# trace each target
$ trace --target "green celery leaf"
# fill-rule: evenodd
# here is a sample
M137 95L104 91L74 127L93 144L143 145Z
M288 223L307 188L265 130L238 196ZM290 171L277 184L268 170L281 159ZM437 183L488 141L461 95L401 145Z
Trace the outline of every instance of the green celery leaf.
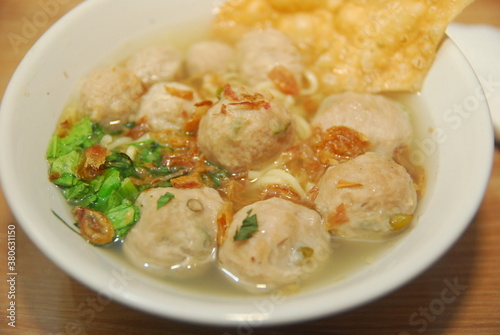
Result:
M153 140L146 140L146 141L134 143L133 145L139 148L138 152L136 156L137 164L142 165L148 163L152 163L157 166L161 166L163 156L164 152L163 150L172 151L172 149L168 147L164 146Z
M252 211L253 210L249 210L247 213L247 217L243 220L243 224L242 225L236 232L234 236L234 240L236 241L240 241L248 239L252 237L254 233L258 231L258 226L257 215L255 214L251 215Z
M157 209L158 209L164 206L171 200L175 197L173 193L167 192L167 193L159 197L157 201Z
M71 187L76 185L79 181L79 179L72 173L64 173L57 178L51 180L51 182L59 186L64 187Z
M76 174L76 169L80 162L82 154L78 151L75 150L70 152L55 159L54 159L50 165L49 173L51 177L51 180L54 184L65 187L70 187L74 185L78 182L78 178Z
M173 186L171 181L170 180L166 180L161 182L156 186L159 187L171 187ZM149 186L147 185L144 186L148 186L149 189Z
M202 176L202 178L206 181L207 181L208 186L209 186L216 189L220 188L224 180L225 180L230 177L231 174L226 170L220 167L214 165L214 169L210 171L205 172L205 174L208 178L208 180ZM209 162L205 163L209 166L212 166Z
M61 175L66 173L69 174L76 174L76 168L79 164L81 160L82 155L80 151L75 150L68 153L60 156L51 162L50 167L50 173L52 174L56 173Z
M125 201L123 204L112 208L106 214L112 223L118 238L123 238L127 233L139 219L140 213L138 208L132 204Z
M166 176L171 174L177 170L166 166L158 166L154 168L149 168L145 167L145 169L153 176L157 176L155 177L162 176Z
M118 191L118 190L121 185L121 180L119 171L112 169L106 171L103 175L104 178L101 186L97 193L97 201L95 207L95 209L104 213L110 209L121 204L124 198Z
M100 188L98 192L98 196L101 198L105 198L110 196L112 192L118 188L121 184L121 180L119 171L112 169L111 170L107 170L105 174L103 175L104 179Z
M137 188L130 179L131 178L125 178L121 183L121 185L118 191L123 197L132 202L136 202L135 201L139 194L139 190Z
M90 181L89 185L96 194L99 191L103 184L105 179L106 179L106 174L103 174L96 177L96 178L91 181Z
M74 125L67 136L62 137L54 136L51 141L47 154L47 159L54 159L79 149L84 149L96 143L98 143L104 134L101 128L97 125L93 125L88 117L85 117Z
M72 187L62 189L62 193L69 203L80 206L86 207L90 207L97 199L97 197L90 186L86 183L78 180L78 183Z
M123 177L135 176L138 174L133 162L131 158L127 154L120 152L113 152L112 154L106 157L105 168L110 169L112 168L117 170L121 173Z
M49 144L48 150L47 151L46 158L50 160L58 157L58 143L60 138L56 135L53 135Z
M106 134L104 130L100 124L96 123L92 123L92 133L84 139L82 144L84 149L85 148L90 147L101 142L102 137Z

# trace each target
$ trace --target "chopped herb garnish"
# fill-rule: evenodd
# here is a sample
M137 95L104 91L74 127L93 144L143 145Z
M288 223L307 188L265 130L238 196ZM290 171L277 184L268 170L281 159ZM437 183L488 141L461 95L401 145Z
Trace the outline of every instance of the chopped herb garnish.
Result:
M113 168L119 171L123 177L136 176L138 175L136 169L132 160L127 154L113 150L112 154L106 157L105 168L109 169Z
M137 164L142 165L148 163L152 163L156 166L161 166L162 158L165 151L172 152L171 148L160 144L153 140L146 140L146 141L134 143L132 145L138 148L138 152L136 156Z
M133 128L138 124L135 122L126 122L124 126L128 128Z
M121 205L114 207L107 212L107 216L112 223L115 230L116 236L118 238L124 237L133 226L136 221L138 221L140 214L139 209L131 203L124 201Z
M76 150L81 150L91 146L99 142L104 135L102 128L97 124L92 123L88 117L84 117L82 120L74 125L69 133L65 136L60 136L54 135L51 140L47 154L48 161L62 156Z
M47 159L50 165L50 180L61 188L62 193L70 204L84 208L86 212L105 217L112 225L116 238L123 238L140 216L139 209L133 204L139 194L139 190L128 176L136 176L137 172L132 160L125 154L114 152L106 158L104 173L94 176L93 180L83 180L78 173L78 167L81 163L85 149L99 143L105 133L100 125L91 122L89 118L85 117L71 128L66 135L54 135L50 144L47 154Z
M182 166L168 166L163 163L164 157L175 150L165 144L161 144L154 140L147 140L130 144L133 148L131 156L118 150L113 150L106 155L105 159L95 165L100 171L89 178L84 178L80 172L80 168L85 161L87 148L100 144L101 139L106 135L110 135L97 123L93 123L87 116L76 123L65 125L63 130L53 135L46 156L49 166L49 180L59 187L70 205L81 207L85 209L84 213L90 218L95 216L109 221L112 226L115 235L111 242L122 239L139 219L140 211L134 204L139 194L143 191L152 187L172 187L171 179L190 172ZM219 186L224 178L223 170L213 169L213 175L205 176L210 181L210 185ZM170 192L158 199L157 207L161 208L165 205L174 197ZM128 124L132 128L135 124Z
M157 209L158 209L164 206L171 200L175 197L173 193L167 192L167 193L159 197L157 201Z
M236 232L234 236L234 240L236 241L240 241L248 239L252 237L254 233L258 231L258 225L257 218L256 214L251 215L252 211L253 210L249 210L247 213L247 217L243 220L243 223L241 227Z
M209 169L201 175L202 179L205 183L208 186L217 189L221 187L224 181L224 180L228 179L231 175L228 171L220 167L214 165L207 161L205 164L210 167L212 167L213 168Z

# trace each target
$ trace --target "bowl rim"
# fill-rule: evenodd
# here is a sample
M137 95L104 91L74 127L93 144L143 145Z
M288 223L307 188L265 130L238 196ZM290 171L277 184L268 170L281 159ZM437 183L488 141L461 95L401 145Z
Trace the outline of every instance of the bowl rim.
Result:
M354 309L386 295L407 283L438 261L465 231L480 205L484 196L493 164L494 140L493 127L482 132L482 138L486 147L481 154L484 161L484 174L478 182L475 194L462 224L436 249L434 258L421 260L414 268L398 278L397 284L381 277L375 279L379 289L370 295L362 294L348 297L349 303L333 305L326 295L316 292L312 293L321 308L310 306L290 315L288 309L279 309L266 320L254 320L251 326L289 324L323 317ZM99 7L102 2L113 2L114 0L82 2L65 15L44 33L28 52L20 63L7 87L0 109L0 157L5 157L6 153L10 152L8 146L11 140L6 136L11 133L11 115L15 101L13 92L20 89L24 73L34 66L38 58L50 49L50 40L57 40L67 25L71 25L74 19L85 16L87 12ZM103 275L89 281L83 270L78 270L55 250L46 247L47 242L28 228L31 220L25 213L23 206L19 201L23 197L16 189L15 180L10 178L11 174L15 173L15 166L6 159L2 159L0 163L0 181L6 200L19 224L30 239L49 259L79 282L97 292L103 291L101 280L109 280L113 277ZM113 300L134 308L159 316L195 323L217 325L240 325L245 321L242 315L229 316L229 313L221 314L213 306L213 301L200 301L198 305L208 308L205 314L191 315L183 309L176 307L192 308L191 304L184 305L182 295L174 299L178 305L166 309L141 298L139 291L132 291L125 294L115 294L107 292ZM465 62L469 63L460 50L451 39L445 38L461 56ZM469 70L477 85L481 86L471 66ZM220 306L230 309L223 301ZM488 137L492 140L487 142Z

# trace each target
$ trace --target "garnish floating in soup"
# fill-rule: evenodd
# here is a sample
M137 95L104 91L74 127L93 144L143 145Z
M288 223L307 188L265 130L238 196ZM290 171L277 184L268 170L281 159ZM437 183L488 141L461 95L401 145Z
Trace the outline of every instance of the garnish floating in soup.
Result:
M98 68L84 78L75 101L66 108L48 147L49 177L72 206L76 224L82 237L96 246L119 245L130 263L158 276L183 278L202 276L212 267L246 291L265 291L293 283L326 262L334 254L331 239L384 241L396 236L410 226L424 185L423 167L410 164L409 153L415 136L411 116L402 104L385 96L351 91L349 85L333 94L317 72L317 68L306 48L290 37L295 33L284 25L282 30L271 27L247 28L230 41L217 35L194 43L183 51L172 45L154 45L140 50L112 66ZM292 1L301 10L307 15L314 13ZM281 1L271 1L275 9L279 11Z

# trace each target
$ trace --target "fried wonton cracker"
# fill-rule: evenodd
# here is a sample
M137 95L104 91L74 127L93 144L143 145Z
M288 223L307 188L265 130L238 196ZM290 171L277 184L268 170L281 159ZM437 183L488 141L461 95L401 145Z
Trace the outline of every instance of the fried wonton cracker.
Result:
M472 0L313 0L309 1L297 0L229 0L218 11L214 25L215 32L230 41L235 41L242 34L251 30L274 27L281 30L293 40L302 52L306 61L319 78L324 90L331 92L353 91L374 93L396 91L414 92L419 90L432 63L447 26Z

